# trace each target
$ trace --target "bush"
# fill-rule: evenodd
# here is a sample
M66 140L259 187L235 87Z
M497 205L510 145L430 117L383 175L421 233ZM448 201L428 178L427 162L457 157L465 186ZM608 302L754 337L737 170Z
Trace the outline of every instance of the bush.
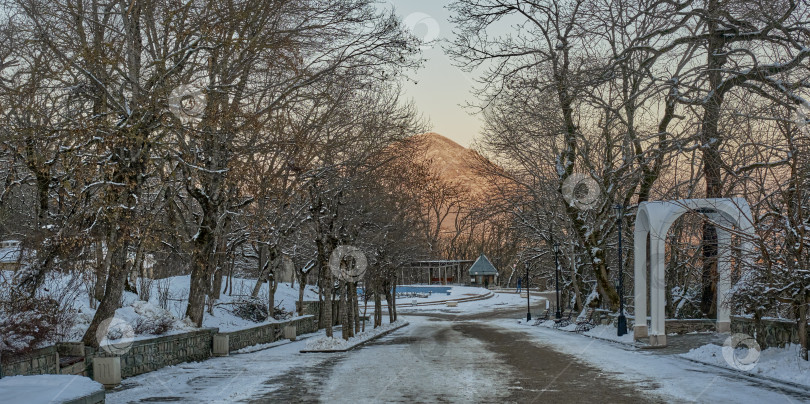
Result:
M56 336L61 315L58 303L52 299L16 298L18 299L0 302L0 352L16 354L24 353L37 347L46 342L54 340Z
M143 335L147 334L156 335L161 335L166 333L172 329L174 321L174 319L170 317L157 317L151 318L139 317L136 321L133 330L136 335Z
M240 318L258 323L267 320L268 316L268 306L266 300L258 298L248 298L250 297L237 300L232 303L231 313Z

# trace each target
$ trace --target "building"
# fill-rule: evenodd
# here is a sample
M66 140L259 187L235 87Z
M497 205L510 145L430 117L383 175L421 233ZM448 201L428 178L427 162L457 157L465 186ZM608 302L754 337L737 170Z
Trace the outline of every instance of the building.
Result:
M495 284L498 272L489 259L482 253L469 269L470 281L470 285L488 287Z

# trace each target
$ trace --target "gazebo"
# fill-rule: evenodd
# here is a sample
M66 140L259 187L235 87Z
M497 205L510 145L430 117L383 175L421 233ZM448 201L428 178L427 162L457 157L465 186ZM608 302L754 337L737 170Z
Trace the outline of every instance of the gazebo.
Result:
M489 259L482 253L469 269L470 281L470 285L482 285L487 287L495 283L495 280L498 275L498 272Z

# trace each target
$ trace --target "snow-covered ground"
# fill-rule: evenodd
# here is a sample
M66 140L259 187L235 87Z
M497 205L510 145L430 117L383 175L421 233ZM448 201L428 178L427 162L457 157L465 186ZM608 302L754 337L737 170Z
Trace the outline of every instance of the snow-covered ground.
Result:
M398 320L392 323L385 323L376 328L368 328L364 331L347 340L337 337L322 337L313 339L308 342L306 350L313 351L334 351L347 350L357 346L377 337L382 334L403 326L409 324L403 320Z
M501 319L490 322L498 326L526 333L533 337L535 343L571 355L592 365L610 372L618 378L631 382L652 386L657 394L680 401L698 402L788 402L796 400L785 395L777 389L770 389L748 383L732 373L725 374L716 372L702 365L687 361L676 355L667 355L648 350L640 350L630 347L566 332L562 332L544 327L528 327L513 320L505 320ZM807 380L803 384L810 386Z
M502 382L509 374L508 367L480 340L464 337L458 332L450 331L451 340L435 346L418 342L434 338L438 331L427 317L408 318L410 325L383 337L374 343L348 353L298 353L307 346L307 341L298 341L262 351L170 367L124 380L120 388L107 394L107 404L149 402L220 403L247 402L325 402L332 403L389 402L501 402ZM477 362L482 366L468 366ZM414 343L403 344L403 339Z
M267 383L268 379L283 375L299 367L316 366L325 360L324 356L316 354L302 354L298 352L306 346L306 340L282 344L269 349L243 354L232 354L228 357L214 358L201 362L186 363L161 369L156 371L125 379L117 390L108 392L106 399L106 404L145 402L230 403L242 401L274 392L279 387ZM323 331L319 331L319 335L323 335Z
M793 383L804 385L810 388L810 363L799 358L800 345L789 345L783 348L768 348L760 352L743 347L734 349L713 344L708 344L694 349L683 355L684 357L722 367L742 371L753 376L764 376Z
M154 280L150 283L148 301L142 300L143 295L124 291L122 307L117 310L110 322L108 335L99 337L103 346L107 342L115 343L120 340L136 340L150 338L156 335L167 335L186 332L197 328L184 319L189 289L190 275ZM60 302L60 306L72 311L74 323L70 329L64 330L61 339L67 341L80 339L95 315L95 309L90 307L88 289L91 284L73 276L51 273L44 285L48 295ZM256 280L234 278L232 290L222 294L216 303L212 315L205 311L203 327L215 327L223 331L232 331L256 326L262 324L241 317L234 314L235 303L250 296ZM294 316L296 302L298 298L298 284L292 286L288 283L280 283L275 294L275 305ZM318 294L314 286L307 286L303 300L317 300ZM267 301L268 287L266 283L261 286L259 297ZM140 291L144 285L139 280L136 284ZM264 322L281 321L271 319Z
M527 306L527 298L521 298L519 294L503 293L494 293L492 297L480 300L476 300L463 302L459 302L457 307L447 307L441 304L435 305L416 306L407 304L408 299L401 299L397 301L398 312L403 313L417 312L422 313L474 314L501 309L514 309ZM453 296L466 297L470 297L469 294L478 295L483 295L490 292L484 288L480 288L461 286L453 286L453 291L456 295L450 295L452 300ZM538 296L530 296L532 314L537 314L545 310L547 306L547 300Z
M458 285L399 285L398 288L405 291L409 288L417 288L421 290L433 290L426 296L405 296L397 298L397 305L408 305L414 302L421 303L434 302L448 300L454 300L475 297L481 295L488 294L490 291L484 288ZM446 288L450 288L449 294L443 291ZM424 293L418 292L417 295Z
M63 402L87 396L103 389L101 384L86 377L67 375L38 375L36 376L19 376L7 377L0 379L0 397L4 403L42 403Z
M599 325L594 327L590 330L583 333L584 335L596 338L602 339L633 345L635 344L631 328L628 333L620 337L618 336L616 327L609 325ZM568 326L558 328L559 331L576 332L576 325L573 321ZM539 327L550 328L554 328L555 323L554 320L548 320L538 324ZM522 320L519 320L520 323L526 323Z

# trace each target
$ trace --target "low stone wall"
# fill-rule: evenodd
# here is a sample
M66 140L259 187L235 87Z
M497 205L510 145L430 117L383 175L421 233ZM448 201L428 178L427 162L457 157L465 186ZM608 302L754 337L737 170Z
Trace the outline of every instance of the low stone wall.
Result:
M666 333L688 334L694 332L710 332L716 330L716 322L712 319L665 319Z
M212 347L213 335L219 331L216 327L180 334L163 336L144 340L134 341L129 350L121 355L121 376L125 378L134 376L149 372L165 367L185 362L200 361L210 358L212 354ZM88 354L94 357L102 357L117 356L101 350L96 350L89 348ZM85 361L88 366L88 374L92 375L92 359Z
M787 343L799 344L799 339L798 326L797 321L769 319L764 319L757 323L753 318L740 317L732 316L731 328L733 333L740 333L754 336L757 341L763 349L770 347L784 347ZM810 331L808 331L808 338L810 338Z
M201 361L212 357L213 338L218 332L217 327L190 332L134 341L129 349L121 355L121 377L126 378L157 370L164 367L186 362ZM93 358L116 356L112 354L76 343L69 342L43 348L24 355L12 357L3 357L0 376L51 374L60 374L59 362L60 354L67 356L81 356L85 359L61 370L62 374L80 374L93 377ZM229 335L229 351L235 351L249 346L277 341L283 338L283 327L290 325L294 326L298 335L316 332L317 328L317 314L283 322L266 324L255 327L221 334Z
M235 351L247 347L259 344L275 342L283 338L283 328L289 325L296 327L296 333L299 335L317 331L317 316L310 315L305 317L284 322L267 324L247 329L230 332L220 333L229 336L229 351Z
M315 316L315 320L317 323L321 307L321 302L317 301L303 301L303 315L311 315ZM339 309L339 301L332 301L332 312L337 313ZM333 325L337 325L339 322L339 316L333 315L334 322ZM296 308L297 310L300 306L298 301L296 301Z
M302 302L296 301L296 313L300 309L301 305L300 303L303 303L303 315L313 315L317 317L319 313L320 305L320 301L304 301Z
M23 375L59 374L59 354L55 345L35 350L26 354L15 356L3 356L0 365L0 377Z

